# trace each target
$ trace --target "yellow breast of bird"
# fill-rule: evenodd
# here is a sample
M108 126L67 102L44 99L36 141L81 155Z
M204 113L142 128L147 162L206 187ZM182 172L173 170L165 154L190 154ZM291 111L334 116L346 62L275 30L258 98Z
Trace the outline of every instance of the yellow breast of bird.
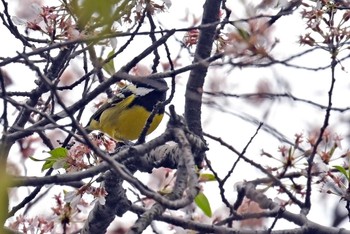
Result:
M143 129L150 114L146 109L140 106L132 106L130 109L129 106L136 96L132 95L121 102L116 104L115 108L111 108L104 111L101 116L99 129L112 137L118 140L134 140L138 138L142 130ZM160 123L164 115L156 115L153 120L146 134L148 134L154 131Z

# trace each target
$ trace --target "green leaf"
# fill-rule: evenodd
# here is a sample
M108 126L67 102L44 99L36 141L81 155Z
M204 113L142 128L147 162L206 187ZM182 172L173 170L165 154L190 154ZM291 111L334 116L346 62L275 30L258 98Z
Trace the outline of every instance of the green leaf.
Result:
M63 158L67 156L68 155L68 151L67 149L63 147L59 147L59 148L54 149L48 152L52 157L61 158Z
M206 196L201 192L195 197L195 199L194 200L196 205L201 209L206 216L210 217L212 216L212 212L209 201L208 200Z
M216 181L216 177L212 174L206 173L200 173L199 177L199 181L202 182Z
M86 24L90 21L99 21L103 19L110 18L111 16L112 11L111 10L114 3L111 1L105 1L87 0L83 0L81 3L81 7L77 8L76 11L80 24Z
M111 60L103 65L103 69L110 75L113 76L111 75L115 74L116 70L115 72L114 62L112 58ZM114 50L113 50L109 52L107 56L107 58L111 57L115 52Z
M52 168L52 167L54 163L53 161L48 160L47 162L46 160L41 169L41 171L44 171L48 169Z
M42 167L42 171L46 170L47 169L52 168L54 164L58 162L63 160L63 159L67 157L68 153L68 151L66 148L60 147L55 149L54 149L48 152L51 156L43 160L45 161L45 162Z
M345 168L341 166L332 166L335 168L346 177L349 182L349 176Z

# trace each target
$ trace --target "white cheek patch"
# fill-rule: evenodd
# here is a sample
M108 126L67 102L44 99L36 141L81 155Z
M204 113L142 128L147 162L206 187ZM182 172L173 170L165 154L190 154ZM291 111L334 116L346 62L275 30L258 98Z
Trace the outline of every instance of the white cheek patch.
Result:
M138 96L144 96L148 94L153 91L155 90L152 88L141 87L137 87L137 86L133 84L129 84L126 88L134 94Z
M155 90L151 88L139 87L137 87L136 89L132 91L135 95L140 96L144 96L148 94L153 91Z

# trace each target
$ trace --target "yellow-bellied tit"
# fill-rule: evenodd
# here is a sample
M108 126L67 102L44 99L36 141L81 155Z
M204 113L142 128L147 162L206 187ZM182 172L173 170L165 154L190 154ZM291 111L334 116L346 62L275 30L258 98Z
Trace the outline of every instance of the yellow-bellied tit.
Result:
M85 128L87 131L98 130L107 134L117 140L134 140L139 137L151 113L158 102L162 102L166 100L166 91L168 88L166 82L162 79L157 80L145 80L141 83L130 84L125 87L109 101L101 106L91 117L89 122ZM162 120L164 113L164 105L157 112L146 134L148 135L156 129ZM156 89L154 84L158 87Z

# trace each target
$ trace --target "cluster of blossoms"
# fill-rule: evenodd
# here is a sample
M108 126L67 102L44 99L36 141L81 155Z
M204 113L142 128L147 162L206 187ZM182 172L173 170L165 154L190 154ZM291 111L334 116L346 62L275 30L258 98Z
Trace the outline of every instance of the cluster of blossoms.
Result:
M77 228L85 219L84 211L85 211L95 203L97 202L103 205L105 205L107 193L104 187L100 185L95 186L95 180L92 180L84 184L78 189L64 192L64 197L60 194L54 196L55 206L50 209L54 212L50 215L37 216L33 218L28 218L21 215L17 216L15 221L10 224L10 227L15 230L18 230L24 233L52 233L58 230L77 230ZM92 166L101 163L98 159L92 155L92 151L84 144L79 143L70 147L70 149L64 157L60 157L51 165L55 169L64 169L66 173L77 172L84 170ZM92 134L91 141L98 147L108 152L112 152L115 148L115 141L107 137L99 135ZM45 163L52 161L55 156L51 156ZM92 201L87 202L87 198Z
M334 134L327 130L322 134L322 141L315 150L315 147L319 137L319 133L315 131L305 140L303 134L296 134L294 144L289 146L285 145L279 147L278 150L280 155L276 157L269 153L262 151L261 155L275 160L279 163L275 167L267 166L268 170L278 178L288 178L292 183L290 186L293 191L301 196L305 195L305 183L298 183L297 180L307 175L308 161L311 155L315 153L315 158L312 167L312 174L315 178L314 183L321 185L321 192L332 193L342 197L347 197L347 191L344 181L345 177L341 170L349 167L350 152L347 150L344 152L338 151L343 149L341 143L342 137L337 134ZM342 163L342 167L338 165Z
M301 36L299 40L300 44L320 47L332 53L335 57L342 47L347 48L346 44L350 37L349 25L350 13L350 3L346 1L340 1L322 0L320 1L303 1L303 6L305 7L302 12L302 16L307 22L307 33Z
M38 31L48 36L51 40L74 39L78 39L81 35L76 26L71 16L64 10L64 6L41 6L37 3L33 3L30 5L31 15L26 18L28 19L23 19L16 16L12 17L13 22L18 25L25 25L27 29L34 31Z
M25 25L27 30L38 31L48 36L51 41L59 40L80 39L89 35L94 36L102 32L112 32L111 26L116 22L122 23L122 18L124 22L132 22L131 18L131 13L134 13L136 19L140 19L144 9L146 9L152 14L158 11L164 11L169 8L172 4L170 0L164 0L159 3L152 1L146 1L141 0L137 1L126 1L122 4L120 1L100 2L93 2L83 1L80 6L75 0L69 3L64 3L59 6L42 6L37 2L31 3L29 9L30 14L27 13L24 18L15 16L11 18L16 25Z
M79 229L86 218L87 210L97 201L104 205L105 201L105 197L107 194L104 188L94 188L91 186L86 185L74 192L65 192L63 200L61 194L55 195L54 196L55 205L51 209L51 214L40 215L33 218L25 217L23 214L16 217L15 221L11 222L9 226L11 229L20 231L24 233L32 234L37 233L57 233L63 230L67 231ZM88 194L93 196L94 200L90 203L83 198L83 194Z
M81 212L87 209L88 205L84 200L80 200L79 204L76 208L72 208L70 204L63 201L61 195L54 195L55 205L51 209L51 214L39 215L32 218L27 217L23 215L20 215L16 217L15 221L11 222L9 226L11 229L20 231L22 233L29 234L40 233L44 234L49 233L58 233L63 230L67 231L77 230L80 223L82 223L84 217L80 217Z

